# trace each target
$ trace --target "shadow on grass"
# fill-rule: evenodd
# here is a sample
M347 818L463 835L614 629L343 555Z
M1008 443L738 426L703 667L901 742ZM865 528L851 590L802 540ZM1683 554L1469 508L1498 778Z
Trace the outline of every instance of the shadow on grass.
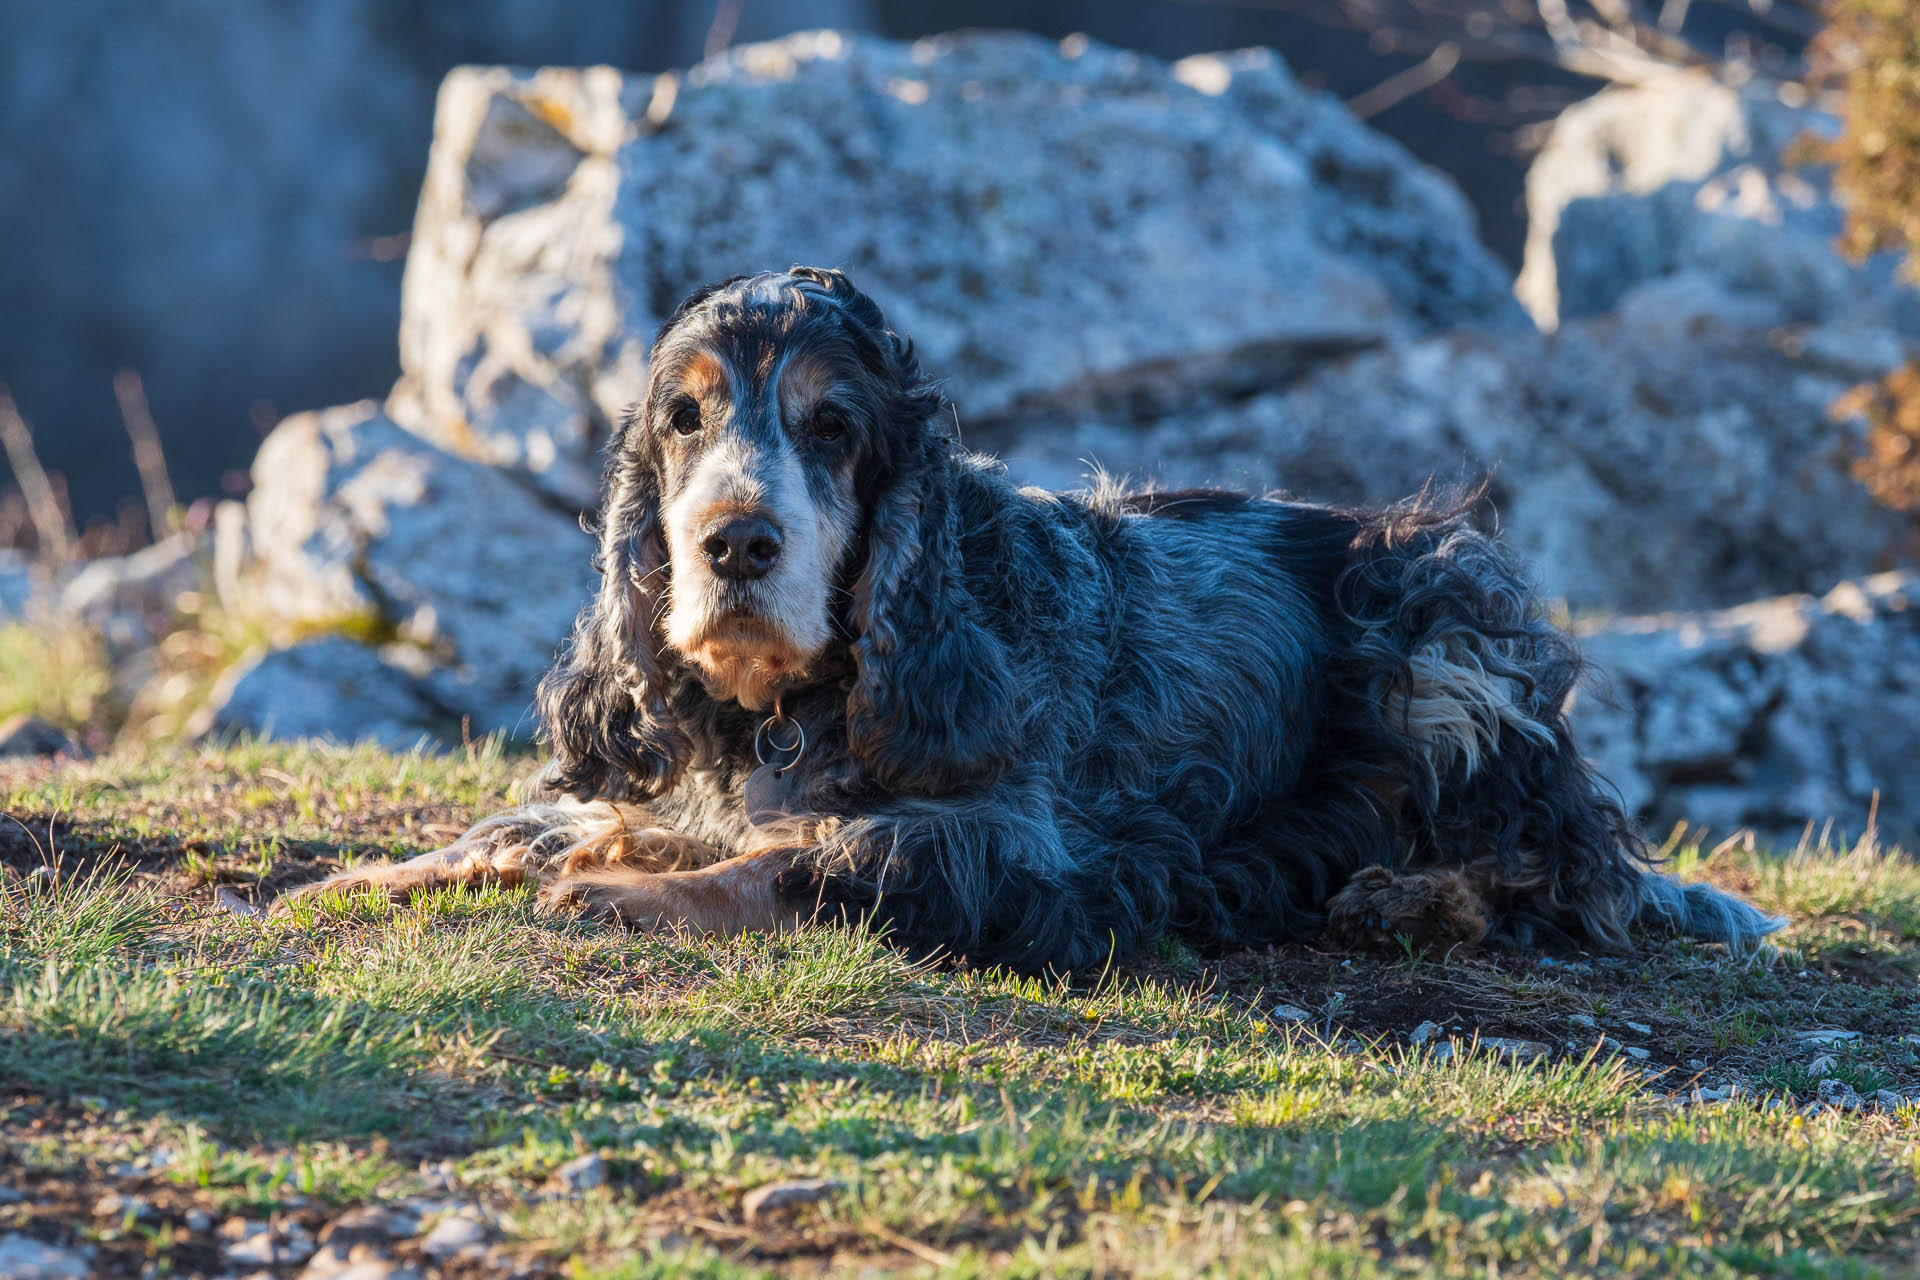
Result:
M267 897L335 870L349 857L408 857L436 846L435 836L420 834L401 840L390 831L359 838L349 834L339 839L298 839L279 834L259 835L237 832L217 836L174 828L144 831L126 823L48 813L25 813L0 816L0 866L17 875L30 875L50 866L64 876L85 876L120 867L182 891L219 883Z
M228 983L207 974L189 980L144 968L130 970L119 965L48 965L0 973L0 1018L9 1030L0 1039L0 1082L57 1099L97 1099L108 1106L202 1124L226 1136L250 1139L425 1135L455 1114L459 1089L433 1069L420 1036L390 1014L349 1003L324 1002L256 980Z

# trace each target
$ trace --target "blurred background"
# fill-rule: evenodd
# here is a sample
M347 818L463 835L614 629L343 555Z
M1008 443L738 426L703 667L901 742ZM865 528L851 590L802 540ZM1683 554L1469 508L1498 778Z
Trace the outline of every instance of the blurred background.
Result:
M958 431L1026 481L1069 488L1097 465L1146 482L1277 487L1331 502L1389 502L1432 483L1488 481L1486 516L1526 558L1603 677L1573 705L1574 731L1641 820L1794 834L1811 821L1920 837L1920 799L1907 784L1920 748L1920 303L1909 253L1920 228L1920 22L1907 0L358 0L68 0L0 12L0 754L76 754L240 734L435 743L532 734L528 696L594 583L580 518L595 502L599 445L644 384L647 339L680 296L708 279L798 261L846 266L947 381Z
M1474 206L1485 243L1517 273L1526 231L1523 178L1545 122L1616 78L1644 73L1620 54L1684 63L1733 63L1771 77L1802 78L1821 15L1797 0L1622 0L1554 5L1527 0L496 0L265 0L239 7L209 0L78 0L7 7L0 36L0 370L82 528L114 522L119 539L136 538L147 523L114 375L134 372L163 439L177 498L240 494L259 439L286 413L383 394L396 376L401 271L432 132L435 92L456 64L607 65L643 72L688 65L729 45L821 26L910 38L968 26L1022 29L1057 38L1073 33L1164 58L1264 44L1278 50L1303 83L1354 100L1371 124L1451 175ZM16 496L6 530L15 542L33 535Z

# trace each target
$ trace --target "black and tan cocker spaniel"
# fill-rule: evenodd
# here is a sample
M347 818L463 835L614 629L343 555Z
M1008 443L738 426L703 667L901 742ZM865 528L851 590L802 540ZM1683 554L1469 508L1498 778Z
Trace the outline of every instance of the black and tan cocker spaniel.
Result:
M358 866L308 889L540 878L544 901L641 926L736 932L866 916L907 947L1026 969L1070 969L1133 953L1169 931L1209 948L1333 936L1359 941L1566 943L1621 949L1637 924L1745 945L1779 924L1734 898L1658 874L1613 798L1576 751L1561 708L1581 669L1573 644L1545 621L1511 560L1455 510L1422 503L1362 512L1213 491L1055 493L1020 487L946 433L942 396L873 302L836 271L796 267L698 290L667 321L653 348L649 391L610 446L598 551L603 584L537 699L552 757L527 805L483 822L451 847L399 864Z

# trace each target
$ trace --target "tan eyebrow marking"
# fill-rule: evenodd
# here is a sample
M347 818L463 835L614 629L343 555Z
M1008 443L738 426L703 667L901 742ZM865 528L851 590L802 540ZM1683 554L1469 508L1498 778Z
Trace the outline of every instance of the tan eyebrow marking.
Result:
M679 380L683 390L697 401L705 402L711 399L727 399L730 395L731 377L725 362L712 352L702 349L689 357L679 372Z
M791 422L801 421L828 395L834 384L833 371L828 363L819 359L802 356L785 363L780 371L779 393L783 415Z

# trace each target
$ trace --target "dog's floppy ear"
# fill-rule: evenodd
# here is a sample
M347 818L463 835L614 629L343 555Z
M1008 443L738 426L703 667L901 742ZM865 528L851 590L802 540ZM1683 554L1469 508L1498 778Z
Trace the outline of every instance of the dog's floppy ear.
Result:
M665 581L665 550L658 520L658 496L653 469L640 464L616 439L603 506L603 531L597 563L603 577L600 592L580 616L561 662L543 679L536 697L543 729L554 757L541 779L542 787L584 798L635 800L654 797L673 787L690 757L691 745L668 709L659 640L654 623Z
M1017 720L1014 676L1004 643L989 629L966 583L953 492L958 467L952 443L929 425L943 403L937 386L921 374L911 343L890 329L878 305L838 270L795 266L789 274L839 313L864 369L877 423L869 465L879 481L867 502L867 558L854 583L850 616L857 676L846 707L850 751L879 784L898 794L939 795L991 783L1012 764Z
M850 750L878 782L899 794L937 795L989 784L1013 764L1017 725L1014 672L1005 644L989 629L966 583L950 482L956 466L943 441L928 439L904 458L895 479L874 502L868 528L868 558L854 585L851 617L858 677L847 704Z

